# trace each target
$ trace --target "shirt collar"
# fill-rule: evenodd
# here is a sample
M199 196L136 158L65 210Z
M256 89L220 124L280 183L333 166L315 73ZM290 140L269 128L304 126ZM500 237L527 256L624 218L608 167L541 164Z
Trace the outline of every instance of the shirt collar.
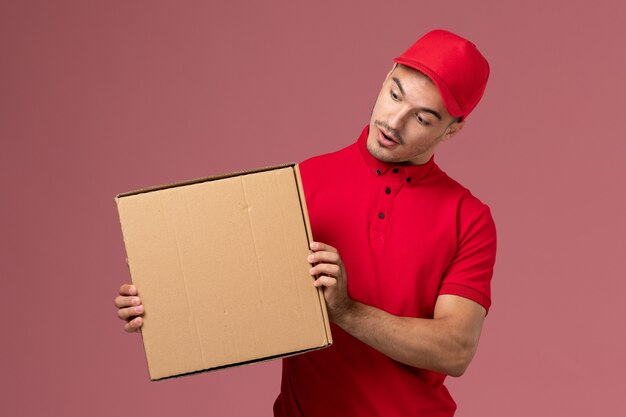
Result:
M363 130L357 141L357 145L359 149L361 156L370 172L376 176L380 176L391 173L402 179L406 179L410 182L415 182L423 178L432 170L435 165L434 160L434 154L425 164L419 165L410 165L391 163L387 163L379 160L372 156L368 150L366 144L369 131L369 123Z

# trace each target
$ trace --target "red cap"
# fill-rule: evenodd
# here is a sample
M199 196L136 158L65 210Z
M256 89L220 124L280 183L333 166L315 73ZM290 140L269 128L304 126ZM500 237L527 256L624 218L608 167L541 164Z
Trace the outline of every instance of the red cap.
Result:
M453 33L442 30L432 30L419 39L399 57L395 58L394 61L421 71L431 79L437 87L442 97L447 110L452 116L465 118L473 110L480 100L486 87L489 74L489 64L473 43Z

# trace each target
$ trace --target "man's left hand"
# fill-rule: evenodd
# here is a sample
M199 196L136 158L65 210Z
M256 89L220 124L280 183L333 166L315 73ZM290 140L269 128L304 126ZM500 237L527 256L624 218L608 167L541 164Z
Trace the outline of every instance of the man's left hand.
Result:
M324 286L324 296L331 321L338 323L344 316L348 314L354 303L354 301L349 297L347 289L347 278L345 269L340 256L336 248L321 242L311 242L310 248L313 252L307 259L310 263L314 265L310 270L310 274L316 279L314 283L316 287Z
M433 318L422 318L397 316L376 307L353 300L348 294L346 271L337 250L331 246L320 242L312 242L310 247L313 252L307 259L314 265L309 272L316 278L314 286L324 286L324 295L330 319L346 332L384 354L397 361L416 368L426 369L454 376L461 376L469 364L476 350L486 311L483 306L469 299L457 295L443 294L438 297L435 306Z

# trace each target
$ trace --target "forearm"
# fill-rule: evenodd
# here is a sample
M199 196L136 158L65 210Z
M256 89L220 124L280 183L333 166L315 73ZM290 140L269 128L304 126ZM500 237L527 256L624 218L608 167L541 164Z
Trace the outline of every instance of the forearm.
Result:
M324 295L331 320L353 336L393 359L411 366L457 376L463 374L475 352L486 312L483 306L469 299L457 296L444 294L439 296L435 304L433 319L426 319L396 316L374 307L353 300L348 294L346 272L337 250L329 245L319 242L311 242L311 250L315 251L306 259L314 265L309 271L315 278L314 286L324 286Z
M414 367L435 371L454 376L462 375L474 355L478 340L478 335L469 338L467 332L459 332L457 323L450 317L434 319L426 319L396 316L371 306L357 302L352 302L350 307L339 317L335 317L335 322L347 332L356 338L395 360Z

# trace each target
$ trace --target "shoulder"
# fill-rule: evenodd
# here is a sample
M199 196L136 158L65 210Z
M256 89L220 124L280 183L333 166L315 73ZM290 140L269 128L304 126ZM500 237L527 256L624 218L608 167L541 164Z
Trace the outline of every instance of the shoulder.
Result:
M432 177L432 185L439 190L440 194L456 202L459 206L471 211L480 210L488 207L483 201L476 196L466 187L451 177L436 165L436 173Z
M318 178L323 178L329 176L336 176L338 171L348 168L354 164L354 159L358 151L356 144L351 144L339 150L309 158L299 163L299 167L303 181L307 182L312 181Z
M442 279L442 285L439 293L461 296L481 304L488 312L491 304L491 296L490 283L492 278L497 249L497 237L496 230L489 206L471 193L468 189L444 174L445 178L440 179L451 190L455 190L450 195L455 195L454 206L456 241L456 251Z
M306 169L320 167L328 164L341 163L346 161L356 149L355 143L349 145L336 151L331 152L311 157L299 163L300 167L305 167Z
M437 167L437 175L433 176L433 180L436 185L435 188L439 190L439 195L444 199L447 206L453 209L457 217L457 225L461 230L479 226L490 234L495 234L495 226L490 207L475 195L467 188L454 179L447 175L444 171Z

